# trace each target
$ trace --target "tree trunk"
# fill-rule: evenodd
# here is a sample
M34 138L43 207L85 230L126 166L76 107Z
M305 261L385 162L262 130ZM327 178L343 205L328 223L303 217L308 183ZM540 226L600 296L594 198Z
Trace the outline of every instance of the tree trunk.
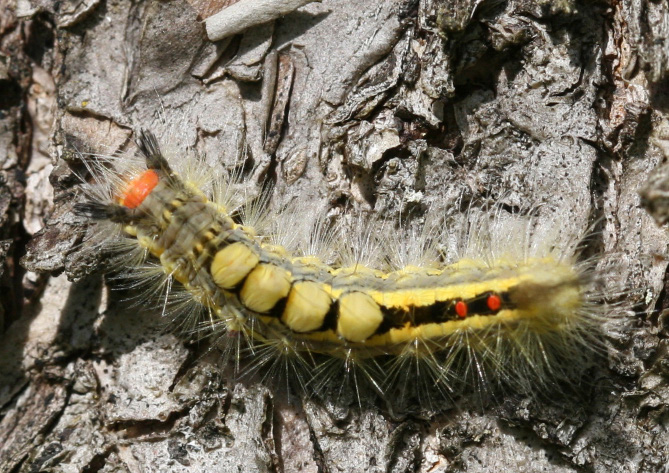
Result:
M639 189L658 221L669 215L663 192L669 181L661 168L649 182L649 175L669 154L669 8L662 0L323 0L216 42L207 40L203 19L235 2L92 0L88 1L0 0L0 248L2 297L0 311L0 472L229 471L385 471L666 472L669 461L666 284L667 234L640 205ZM108 291L99 272L106 262L80 242L85 228L70 210L80 197L71 167L78 168L81 153L132 152L132 131L142 127L197 149L212 168L229 166L243 154L274 184L271 205L277 209L295 201L335 216L341 207L391 218L428 206L458 213L457 199L488 200L514 208L545 204L575 236L593 219L602 218L595 251L614 266L607 283L626 287L635 313L626 314L628 331L610 341L613 354L586 403L510 396L489 409L447 406L428 415L395 414L374 395L341 407L321 397L290 396L257 378L231 383L216 354L165 331L159 312L122 302L129 295ZM249 192L259 192L260 181L248 182Z

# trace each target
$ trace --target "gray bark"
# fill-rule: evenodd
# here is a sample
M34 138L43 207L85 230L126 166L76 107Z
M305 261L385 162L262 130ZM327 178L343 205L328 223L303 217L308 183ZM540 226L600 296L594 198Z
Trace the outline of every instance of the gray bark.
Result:
M666 170L647 180L669 151L669 10L665 2L650 0L583 1L569 0L324 0L214 44L207 40L202 20L231 2L92 0L88 1L0 0L0 254L2 275L0 361L0 472L223 471L387 471L666 472L669 461L666 284L667 234L640 205L639 188L658 221L666 221ZM512 395L488 409L470 409L465 403L417 414L395 414L373 394L341 405L320 397L291 396L256 378L231 384L217 354L160 329L165 323L151 308L129 308L122 294L108 291L98 271L106 263L79 243L85 228L71 215L72 204L80 198L70 166L77 167L78 152L132 151L132 129L147 127L166 137L177 122L179 142L201 151L210 167L229 165L244 152L275 182L271 205L279 208L298 199L318 211L335 213L344 201L353 209L392 218L419 206L442 208L445 215L457 213L456 198L497 201L512 207L545 204L570 233L579 235L593 218L603 218L595 249L613 266L608 283L630 289L627 330L610 341L613 355L587 393L588 401L527 399ZM258 192L259 182L248 182L249 191Z

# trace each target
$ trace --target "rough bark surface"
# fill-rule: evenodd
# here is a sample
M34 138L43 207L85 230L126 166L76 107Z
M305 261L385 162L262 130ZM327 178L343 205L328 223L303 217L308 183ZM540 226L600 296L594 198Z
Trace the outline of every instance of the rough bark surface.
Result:
M669 154L669 9L663 0L324 0L214 44L206 39L202 20L234 1L0 0L0 330L0 472L141 472L390 471L666 472L669 461L669 390L666 275L667 234L640 205L639 190L649 184L644 194L658 221L666 220L667 171L647 180ZM271 205L279 208L296 200L333 215L344 206L392 218L429 205L454 213L457 199L498 201L512 208L544 204L576 236L596 217L603 223L593 250L616 263L609 282L631 289L628 330L610 341L615 354L586 393L588 401L543 402L513 396L486 410L451 405L430 414L395 414L375 396L336 405L320 398L289 398L258 380L230 384L216 356L163 331L159 313L129 308L118 293L108 292L99 271L106 264L79 244L85 229L70 211L78 196L70 166L77 166L78 153L132 150L132 130L142 126L162 135L177 121L180 140L202 152L209 166L222 166L246 152L275 185ZM250 193L258 190L259 182L249 182Z

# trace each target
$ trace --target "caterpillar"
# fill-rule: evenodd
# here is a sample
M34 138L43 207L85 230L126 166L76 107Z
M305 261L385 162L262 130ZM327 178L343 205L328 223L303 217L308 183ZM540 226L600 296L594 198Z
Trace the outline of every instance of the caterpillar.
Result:
M606 311L592 258L578 261L579 242L565 242L556 225L543 232L533 226L533 218L504 218L502 210L476 212L471 208L458 234L433 223L408 239L378 236L388 229L381 225L357 223L361 230L353 237L342 229L331 229L320 217L311 221L295 209L283 213L290 219L263 217L264 198L246 204L234 191L233 179L203 184L166 158L153 133L143 130L136 141L144 163L126 162L124 170L99 160L87 165L94 181L86 186L87 201L75 205L75 212L97 224L92 246L104 246L115 254L115 265L128 268L121 276L149 283L151 293L165 291L165 305L181 325L215 333L232 348L237 362L248 352L251 366L289 367L303 389L319 389L330 379L343 379L335 373L356 374L385 396L395 391L435 390L449 396L469 390L501 385L525 392L551 391L562 381L581 376L592 356L602 348L601 335ZM439 245L452 238L458 241L457 257L451 259ZM306 237L296 237L298 222L311 229ZM378 256L380 245L393 254Z

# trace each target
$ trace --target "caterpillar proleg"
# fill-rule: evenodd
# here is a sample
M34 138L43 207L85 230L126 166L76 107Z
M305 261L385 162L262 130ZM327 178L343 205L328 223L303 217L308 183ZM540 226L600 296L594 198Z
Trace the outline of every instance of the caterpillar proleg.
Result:
M143 130L136 142L145 162L119 170L102 161L89 165L96 183L87 187L90 201L76 205L76 211L98 223L98 240L113 250L128 269L123 274L141 280L158 281L155 286L173 291L164 304L175 303L174 318L193 318L196 311L203 327L210 326L236 348L236 359L249 351L252 367L288 363L305 389L316 388L334 375L336 367L358 372L382 393L412 387L416 380L448 396L473 386L499 384L534 393L582 373L587 357L598 350L604 311L590 260L577 261L578 242L564 242L557 227L542 232L532 226L532 218L503 217L501 208L491 212L470 210L458 233L430 223L421 234L408 239L380 236L388 227L373 224L352 237L344 229L331 229L318 217L311 222L292 208L288 220L263 218L255 203L243 204L227 181L200 186L167 160L153 134ZM447 239L458 239L457 259L450 258L442 248ZM295 236L299 221L309 228L305 237ZM379 247L391 250L392 254L379 256ZM193 326L192 320L178 322Z

